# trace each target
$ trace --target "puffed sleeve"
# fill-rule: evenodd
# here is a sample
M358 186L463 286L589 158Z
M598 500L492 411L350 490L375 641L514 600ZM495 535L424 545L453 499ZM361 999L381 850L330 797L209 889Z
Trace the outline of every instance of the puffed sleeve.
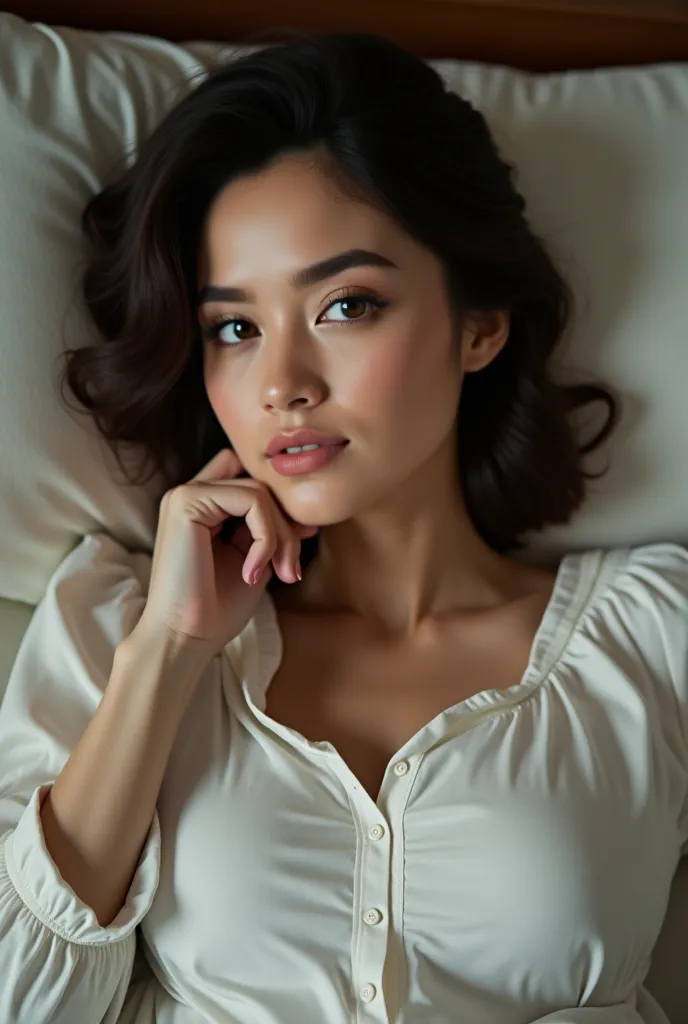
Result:
M683 856L688 854L688 548L672 543L657 543L632 549L626 568L624 598L628 634L632 637L634 656L642 661L647 677L653 681L655 699L660 709L665 736L675 756L675 764L681 767L681 786L685 795L677 823Z
M104 533L86 536L56 570L29 624L17 654L0 711L0 1024L91 1024L116 1021L124 1000L135 956L135 928L149 910L159 880L160 828L155 815L124 906L109 927L100 926L94 913L63 880L45 846L40 817L41 804L95 712L108 681L117 643L133 629L143 609L150 567L150 556L131 553Z

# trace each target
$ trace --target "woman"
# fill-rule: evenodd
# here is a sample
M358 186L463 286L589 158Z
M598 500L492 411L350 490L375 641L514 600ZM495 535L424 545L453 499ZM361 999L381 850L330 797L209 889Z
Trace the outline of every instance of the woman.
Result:
M85 278L85 301L106 343L68 355L67 382L113 446L136 442L166 478L152 563L100 533L85 538L58 569L23 641L1 713L0 1022L288 1024L363 1022L658 1024L665 1016L643 986L679 856L688 842L687 761L688 554L672 544L570 554L549 570L513 558L527 533L568 520L585 495L584 455L603 441L617 418L614 398L600 386L565 388L553 383L548 362L569 318L568 289L526 220L523 202L481 116L419 60L379 38L333 36L295 39L248 54L211 76L165 119L121 178L92 201L84 219L94 254ZM570 414L594 399L608 404L607 424L587 445L574 432ZM130 981L138 925L144 975Z

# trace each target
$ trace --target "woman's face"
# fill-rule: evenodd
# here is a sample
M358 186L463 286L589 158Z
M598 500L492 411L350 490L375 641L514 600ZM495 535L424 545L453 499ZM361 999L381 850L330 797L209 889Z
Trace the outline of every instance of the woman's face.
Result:
M321 526L350 519L412 479L424 465L453 440L463 372L483 366L496 353L478 345L472 350L470 331L459 337L451 316L440 262L384 214L340 192L311 157L290 154L259 173L233 182L218 196L208 214L199 259L199 322L215 334L204 341L204 376L210 404L249 475L267 484L294 521ZM347 438L349 443L328 466L302 475L280 476L265 452L275 434L304 427ZM204 292L208 288L225 290L224 298Z

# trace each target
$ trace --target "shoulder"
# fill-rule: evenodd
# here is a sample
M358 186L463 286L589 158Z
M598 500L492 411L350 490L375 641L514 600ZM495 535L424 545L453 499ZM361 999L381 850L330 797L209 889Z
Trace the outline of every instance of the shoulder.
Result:
M611 643L620 642L630 655L655 674L670 678L683 689L688 675L688 549L675 543L656 543L625 549L613 549L602 554L600 562L601 592L593 606L597 611L595 629Z
M2 774L25 778L30 769L44 780L56 777L64 760L64 752L73 749L98 704L111 676L115 647L135 626L145 605L149 556L132 552L105 533L85 535L57 566L21 640L0 709L0 750L3 756Z
M151 555L146 552L138 552L130 550L110 535L103 532L93 532L82 537L72 550L68 552L53 573L47 588L48 591L62 581L86 573L106 579L115 579L125 577L133 577L146 587L150 576Z
M42 635L54 641L58 636L79 643L84 649L111 648L133 628L144 607L150 577L151 557L148 553L131 551L108 534L99 532L85 535L55 569L35 614L35 630L42 624Z
M656 613L681 614L688 612L688 548L674 543L656 543L627 549L622 552L611 552L611 557L616 556L617 571L611 582L631 602Z

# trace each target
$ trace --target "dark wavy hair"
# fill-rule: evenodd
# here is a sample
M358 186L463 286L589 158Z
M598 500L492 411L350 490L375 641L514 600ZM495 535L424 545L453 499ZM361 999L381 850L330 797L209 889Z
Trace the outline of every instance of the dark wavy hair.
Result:
M64 381L92 417L131 483L144 483L159 470L170 488L187 480L229 441L211 409L203 381L203 349L196 314L196 261L204 218L216 194L239 175L258 171L281 154L323 147L332 173L389 216L442 260L450 303L455 310L509 310L510 337L498 356L482 371L466 375L457 419L460 481L468 512L483 540L500 552L523 548L525 533L568 521L585 496L586 481L597 476L583 467L583 457L604 442L618 420L618 400L600 383L557 385L548 362L571 317L571 291L526 219L525 202L513 183L513 168L500 155L482 113L451 90L427 63L384 38L363 34L296 35L249 51L211 73L165 117L119 178L90 200L82 222L92 250L82 283L86 305L104 341L65 353ZM606 405L606 421L591 440L578 440L570 414L593 401ZM119 455L122 443L138 445L145 458L139 474L126 470ZM303 542L302 559L306 566L317 549L317 538Z

